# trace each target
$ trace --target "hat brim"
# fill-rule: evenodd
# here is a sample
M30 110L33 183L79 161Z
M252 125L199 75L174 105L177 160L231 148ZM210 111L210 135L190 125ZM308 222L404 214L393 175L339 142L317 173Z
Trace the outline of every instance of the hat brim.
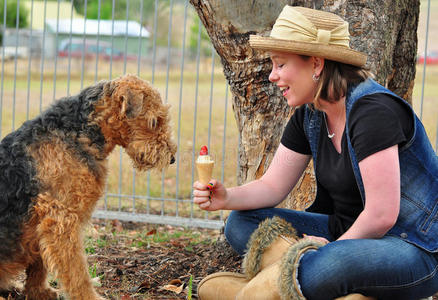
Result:
M360 67L362 67L366 64L367 58L366 54L341 46L321 44L314 42L293 41L255 35L250 35L249 43L252 48L267 51L276 51L287 52L302 55L321 57L326 59L335 61Z

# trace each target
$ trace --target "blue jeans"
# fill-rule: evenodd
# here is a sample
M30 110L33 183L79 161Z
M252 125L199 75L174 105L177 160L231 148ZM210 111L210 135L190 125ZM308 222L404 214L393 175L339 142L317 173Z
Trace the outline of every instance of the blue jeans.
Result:
M245 252L250 235L264 219L279 216L290 222L300 235L304 234L324 237L331 242L315 251L309 251L302 256L298 271L298 281L304 296L309 300L324 299L332 299L352 293L359 293L381 299L396 300L411 299L421 299L432 295L438 291L438 254L429 252L395 237L387 236L380 239L362 239L334 241L328 230L328 215L276 208L268 208L247 211L232 211L228 218L225 229L225 236L232 247L241 255Z

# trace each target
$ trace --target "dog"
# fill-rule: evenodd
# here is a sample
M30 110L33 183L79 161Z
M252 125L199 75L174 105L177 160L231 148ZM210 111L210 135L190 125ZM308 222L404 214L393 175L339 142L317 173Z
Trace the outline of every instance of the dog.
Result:
M7 135L0 143L0 289L8 289L18 274L26 273L24 289L27 299L45 300L58 298L58 293L48 285L46 278L49 271L60 280L62 290L69 298L86 300L101 299L92 286L88 270L82 238L82 228L88 223L97 202L103 194L107 171L107 158L116 145L122 146L132 161L135 168L142 171L154 168L164 168L175 161L176 146L171 137L169 107L163 104L159 93L147 82L133 75L127 75L111 81L103 81L84 89L78 95L61 98L35 119L27 121L17 130Z

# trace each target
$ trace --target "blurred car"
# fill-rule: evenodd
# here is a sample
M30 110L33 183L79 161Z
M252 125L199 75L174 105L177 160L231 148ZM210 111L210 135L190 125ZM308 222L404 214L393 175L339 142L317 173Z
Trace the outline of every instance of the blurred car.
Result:
M112 57L112 60L124 60L125 58L128 60L135 60L138 58L134 55L126 55L121 51L115 47L111 47L111 43L104 41L90 40L86 40L78 39L66 39L60 42L60 46L58 52L58 57L63 57L82 58L83 55L85 59L95 59L97 54L100 60L101 59L109 61Z
M438 52L436 51L430 51L432 52L428 52L426 58L426 64L438 64ZM424 64L425 57L424 54L417 56L417 63L420 64Z

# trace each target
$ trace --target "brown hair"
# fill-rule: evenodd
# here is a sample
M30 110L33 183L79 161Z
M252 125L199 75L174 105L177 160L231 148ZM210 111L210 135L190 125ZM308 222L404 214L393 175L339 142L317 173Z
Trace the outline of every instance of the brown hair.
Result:
M348 86L358 84L363 81L372 76L368 70L364 68L329 60L325 59L323 69L320 75L317 87L317 91L314 97L314 106L319 109L320 105L319 98L332 103L339 101L342 97L346 96ZM309 56L299 55L305 60L309 59Z

